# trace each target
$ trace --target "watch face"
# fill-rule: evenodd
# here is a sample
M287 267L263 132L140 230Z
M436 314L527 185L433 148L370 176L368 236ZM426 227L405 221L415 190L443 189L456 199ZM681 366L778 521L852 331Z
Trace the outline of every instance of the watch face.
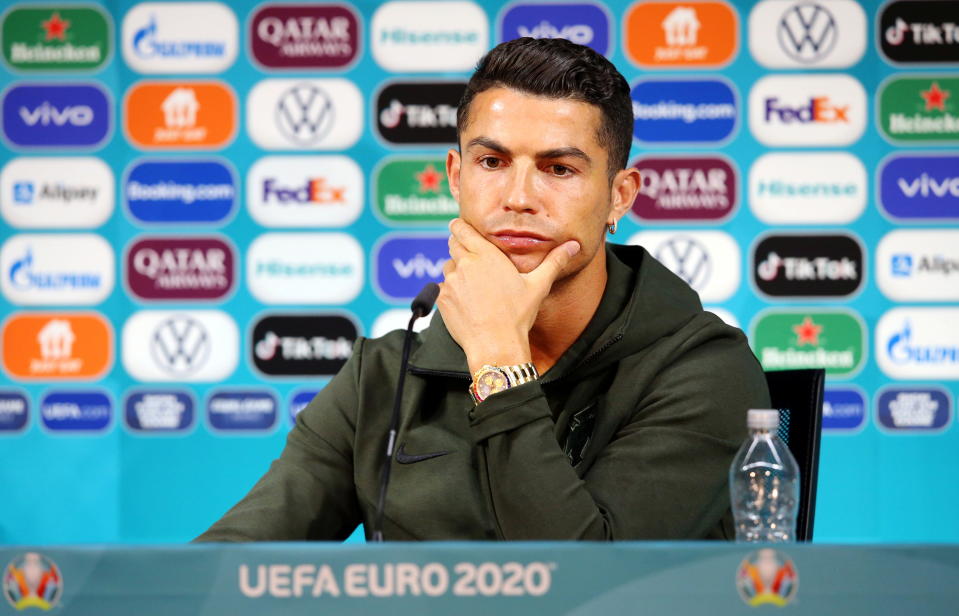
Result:
M506 389L510 386L504 374L496 370L488 370L481 373L476 381L475 390L477 396L480 400L484 400L490 395Z

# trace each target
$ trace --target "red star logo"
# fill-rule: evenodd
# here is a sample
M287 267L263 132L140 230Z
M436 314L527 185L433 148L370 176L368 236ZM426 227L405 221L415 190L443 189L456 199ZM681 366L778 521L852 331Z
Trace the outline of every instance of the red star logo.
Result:
M823 326L814 324L810 316L805 316L801 324L795 325L792 329L797 336L797 346L803 346L808 344L815 346L819 346L819 336L823 330Z
M920 92L920 96L925 100L925 110L930 111L934 109L945 112L945 101L950 97L950 91L940 89L938 82L932 82L929 90Z
M440 185L444 177L441 173L437 172L432 164L427 164L423 171L416 173L415 176L420 185L418 191L422 193L429 192L440 193Z
M67 30L70 26L70 21L61 19L59 12L54 12L49 19L41 23L41 27L46 31L45 40L49 41L54 39L65 40L65 35Z

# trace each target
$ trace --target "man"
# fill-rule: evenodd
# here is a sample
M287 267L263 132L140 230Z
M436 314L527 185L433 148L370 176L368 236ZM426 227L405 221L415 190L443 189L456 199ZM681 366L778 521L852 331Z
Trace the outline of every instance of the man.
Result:
M445 539L632 539L733 538L727 484L728 465L745 435L746 408L769 406L765 380L741 332L702 310L696 294L639 247L607 246L604 240L630 206L640 183L638 171L627 167L632 121L628 83L604 57L564 40L520 39L500 45L482 59L459 108L459 149L448 152L447 171L452 194L460 204L460 217L451 223L450 254L433 322L413 343L383 528L386 540ZM402 333L396 331L378 340L359 340L348 364L299 416L282 455L249 493L199 540L271 540L344 539L362 522L370 529L378 496L383 446L399 367Z

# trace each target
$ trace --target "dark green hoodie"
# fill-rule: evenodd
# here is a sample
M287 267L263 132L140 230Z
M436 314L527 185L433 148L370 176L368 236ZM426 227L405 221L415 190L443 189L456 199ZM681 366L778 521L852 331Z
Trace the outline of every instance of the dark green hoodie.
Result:
M728 465L745 436L746 409L769 407L766 380L742 333L702 309L696 293L638 246L607 246L608 283L598 310L582 335L540 380L504 391L475 406L466 391L470 380L465 356L436 314L429 328L414 339L385 514L384 535L387 540L503 539L508 540L733 538L727 482ZM379 488L381 464L404 335L398 330L376 340L360 339L345 367L299 415L282 454L246 496L197 540L220 541L344 539L362 522L369 534Z

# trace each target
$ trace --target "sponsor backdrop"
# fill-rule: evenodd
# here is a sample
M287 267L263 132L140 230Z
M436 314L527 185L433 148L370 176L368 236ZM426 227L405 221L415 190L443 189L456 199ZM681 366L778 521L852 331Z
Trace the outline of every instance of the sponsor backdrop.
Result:
M959 378L959 0L899 0L880 4L837 0L536 2L401 1L383 2L118 2L7 4L0 20L3 89L0 95L0 290L2 369L0 379L1 543L181 542L198 534L251 486L279 451L296 414L345 362L357 336L375 336L405 324L408 302L425 281L439 279L446 254L445 222L457 212L444 176L444 153L454 140L457 101L475 60L493 44L518 36L569 38L607 55L630 81L635 119L632 163L643 172L642 190L614 240L643 245L698 291L706 307L745 330L766 369L825 367L828 377L816 531L820 541L958 541L959 431L954 425Z

